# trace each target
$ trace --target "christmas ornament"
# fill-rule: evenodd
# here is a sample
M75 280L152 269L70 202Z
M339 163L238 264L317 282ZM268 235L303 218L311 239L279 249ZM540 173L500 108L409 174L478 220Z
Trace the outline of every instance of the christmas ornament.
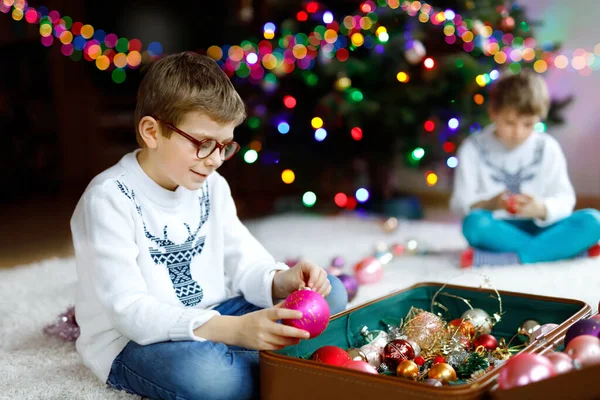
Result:
M478 352L476 351L468 356L457 368L456 370L458 378L462 379L473 378L473 374L479 371L486 371L490 364L484 352Z
M433 360L432 364L434 365L440 363L444 363L447 361L441 356L436 356Z
M500 371L498 378L498 385L499 389L504 390L525 385L555 376L556 372L551 362L545 357L537 354L527 353L522 353L508 360Z
M414 362L419 366L423 366L425 363L425 359L421 356L417 356L414 358Z
M367 373L378 374L377 370L370 364L364 361L358 361L354 360L352 361L347 362L342 366L345 368L351 369Z
M344 274L342 274L338 276L338 277L344 286L348 294L348 301L351 301L356 297L359 285L355 277L350 275Z
M573 361L567 354L560 352L555 352L545 355L545 356L552 364L556 373L561 374L569 371L573 369Z
M352 360L346 351L339 347L335 346L323 346L315 351L311 356L310 360L330 365L341 366Z
M426 379L424 382L425 384L436 387L441 387L444 385L437 379Z
M382 349L386 346L389 341L389 335L384 331L379 330L369 331L365 325L361 330L361 334L365 340L365 344L371 344L378 347Z
M406 244L406 251L407 251L412 254L416 254L418 250L419 246L419 244L416 239L409 239Z
M502 31L506 33L510 32L514 29L515 25L515 20L511 16L507 16L500 21L500 26Z
M367 361L369 364L376 368L380 367L383 361L383 348L377 346L372 344L368 344L361 347L360 350L366 355Z
M452 336L458 333L470 339L474 337L476 332L475 328L470 321L463 319L459 318L453 320L448 323L448 333Z
M404 253L405 249L405 246L401 244L396 244L392 246L392 252L394 256L399 256Z
M568 328L564 341L564 345L568 346L569 342L575 338L581 335L588 335L598 337L600 334L600 321L593 319L587 319L578 321Z
M59 315L55 321L55 322L47 325L43 328L43 332L51 336L55 336L67 341L76 341L80 334L80 329L76 320L74 307L69 307L66 312Z
M483 346L486 350L493 351L498 347L498 341L493 335L489 334L484 334L479 336L474 339L473 344L476 350L479 346Z
M327 301L318 293L309 289L302 289L290 294L283 303L282 306L284 308L301 311L304 316L300 319L281 320L283 324L291 326L308 331L311 339L318 336L325 330L329 322L330 310Z
M600 314L596 314L596 315L590 317L590 319L596 320L600 320Z
M526 341L527 343L531 341L532 336L534 332L540 328L541 326L538 321L532 320L527 320L522 323L518 330L518 334L522 336L526 337Z
M447 383L452 381L456 381L457 377L456 372L452 366L446 363L440 363L432 366L429 371L427 375L429 379L436 379L443 383Z
M414 361L408 360L404 360L397 365L396 372L397 376L413 380L417 380L419 373L419 367Z
M519 211L516 195L512 194L511 194L507 196L506 201L507 206L506 210L511 214L517 214Z
M330 264L332 266L343 268L345 264L345 263L344 259L340 256L337 256L333 258Z
M363 351L357 348L351 348L347 350L346 351L352 360L355 361L363 361L367 362L367 358Z
M368 257L355 265L354 269L355 277L359 284L368 284L375 283L381 280L383 273L383 268L380 262L374 257Z
M392 341L385 346L384 351L384 360L387 365L392 368L396 368L399 362L406 360L412 360L414 357L414 351L412 347L408 341L400 339Z
M461 318L466 320L470 322L474 326L476 331L481 334L488 334L491 332L493 324L492 325L492 320L488 313L482 309L474 308L466 311L462 314Z
M410 340L415 341L420 347L422 351L428 351L435 345L439 343L445 334L443 322L437 315L426 311L414 311L417 309L411 309L412 313L409 312L409 316L403 327L404 332ZM412 318L410 315L416 313Z
M583 367L591 365L600 364L600 340L599 338L587 335L581 335L572 339L565 348L565 352L575 363L576 367Z
M379 252L375 253L375 258L377 258L382 265L387 265L393 258L393 254L389 251L382 251L384 252Z
M398 224L398 219L394 217L389 217L391 218L386 219L382 225L383 230L387 233L391 233L395 231L398 227L399 223Z
M418 343L417 343L411 339L407 338L406 340L409 342L413 349L415 354L415 357L419 356L421 353L421 349Z
M331 275L339 277L343 272L342 268L335 266L331 266L325 271L330 275Z
M422 61L426 54L426 50L423 44L418 40L410 40L406 42L404 54L407 60L410 64L415 65Z
M547 334L556 328L559 325L552 323L548 323L550 324L546 324L542 325L532 333L532 339L535 340Z

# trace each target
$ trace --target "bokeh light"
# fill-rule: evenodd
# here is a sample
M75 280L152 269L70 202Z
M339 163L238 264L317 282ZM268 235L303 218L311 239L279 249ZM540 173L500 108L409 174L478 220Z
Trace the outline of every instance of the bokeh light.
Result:
M341 208L343 208L347 206L348 204L348 198L346 194L339 192L341 193L337 193L334 197L334 201L337 206Z
M456 157L452 156L447 159L447 166L451 168L456 168L458 165L458 160Z
M323 141L327 136L327 132L325 129L321 128L320 128L315 131L315 139L318 141Z
M291 169L287 169L283 171L281 175L281 178L284 183L289 184L293 183L295 180L295 174Z
M315 193L311 191L308 191L303 194L302 199L304 206L309 207L309 208L314 206L317 200L317 197Z
M369 199L370 195L367 189L363 188L358 188L355 194L355 196L357 201L361 203L363 203L367 201Z
M257 161L258 157L258 153L254 150L251 149L251 150L246 151L244 154L244 161L249 164L251 164Z
M314 117L311 121L311 126L315 129L317 129L323 127L323 120L319 117Z
M438 181L438 176L433 172L429 171L426 175L426 181L428 186L434 186Z

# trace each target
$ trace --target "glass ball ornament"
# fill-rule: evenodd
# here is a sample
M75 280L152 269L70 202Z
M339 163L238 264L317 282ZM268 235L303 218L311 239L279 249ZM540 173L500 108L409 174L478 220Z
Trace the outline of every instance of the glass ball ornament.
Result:
M470 322L474 326L476 331L481 334L488 334L491 332L493 325L492 320L489 314L485 311L481 309L475 308L466 311L462 314L461 318L466 320Z

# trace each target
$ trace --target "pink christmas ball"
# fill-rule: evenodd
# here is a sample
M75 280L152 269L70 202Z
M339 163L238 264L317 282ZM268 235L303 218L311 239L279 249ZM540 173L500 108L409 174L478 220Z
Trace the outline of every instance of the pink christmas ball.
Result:
M600 320L600 313L595 315L591 317L590 318L590 319L599 320Z
M368 373L376 374L378 373L376 369L370 364L368 362L357 360L359 361L352 361L346 362L342 367L356 370Z
M547 354L546 357L552 364L556 372L559 374L565 373L573 369L573 361L567 354L560 352L552 352L554 353Z
M357 263L354 267L355 276L359 284L369 284L376 283L380 281L383 275L383 268L381 262L377 258L373 257L368 257Z
M588 335L582 335L576 337L569 342L565 349L565 353L581 366L586 366L600 364L600 340L596 337Z
M304 289L291 293L282 304L283 308L301 311L304 316L300 319L281 320L284 324L308 331L311 339L318 336L325 330L328 324L330 316L330 310L327 301L317 292L308 289Z
M538 354L522 353L508 360L501 370L498 377L498 383L499 389L504 390L525 385L555 376L556 372L553 365L550 360L543 356Z

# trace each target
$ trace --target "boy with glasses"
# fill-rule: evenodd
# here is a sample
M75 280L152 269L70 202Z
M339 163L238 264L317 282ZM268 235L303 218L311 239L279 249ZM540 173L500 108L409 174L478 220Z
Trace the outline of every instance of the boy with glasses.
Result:
M125 156L115 165L94 178L79 201L71 221L79 281L75 306L76 318L81 330L76 346L86 366L111 387L154 399L251 398L258 396L258 350L279 349L309 337L307 332L276 322L282 319L299 319L302 313L273 305L305 285L327 297L332 315L345 309L348 295L340 281L312 263L302 262L292 267L277 262L239 221L227 181L215 171L240 149L233 139L234 130L245 118L244 104L226 75L211 58L191 53L182 53L163 58L150 66L140 85L135 116L137 140L141 148Z

